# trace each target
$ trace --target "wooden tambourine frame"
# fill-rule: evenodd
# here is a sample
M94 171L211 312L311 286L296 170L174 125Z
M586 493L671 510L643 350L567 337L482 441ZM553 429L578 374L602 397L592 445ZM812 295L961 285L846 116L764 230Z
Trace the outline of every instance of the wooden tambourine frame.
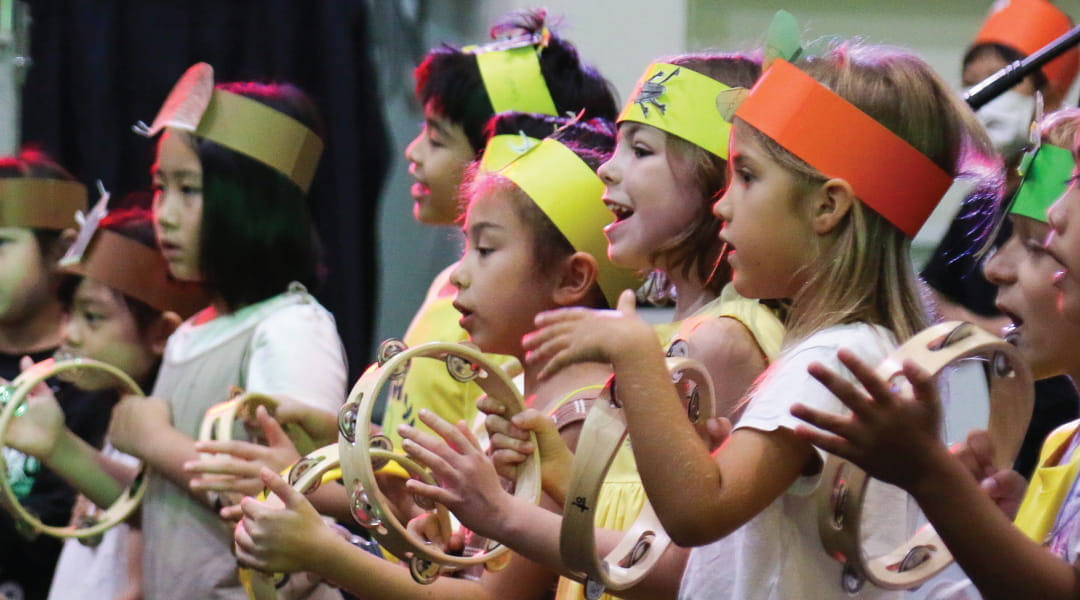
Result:
M55 537L85 539L97 536L128 518L137 507L145 494L149 470L144 463L133 481L107 509L95 515L91 522L61 527L46 525L24 508L16 496L7 477L8 467L2 453L0 453L0 491L2 491L4 507L17 519L25 523L34 531ZM56 361L50 359L38 363L23 372L9 384L12 391L0 414L0 440L5 439L12 420L18 416L35 387L53 376L66 372L89 371L107 375L117 381L119 388L130 394L141 396L145 395L139 385L121 370L109 364L84 358L75 358Z
M504 370L473 347L462 344L435 342L409 348L399 341L391 340L382 344L379 351L379 362L370 366L354 387L339 414L339 434L340 460L343 479L349 493L354 518L369 531L382 548L410 565L410 572L418 583L431 583L440 574L482 565L493 570L505 566L506 547L492 540L480 553L467 557L448 554L408 530L390 508L390 502L380 489L375 473L389 461L397 462L412 477L435 485L435 479L426 468L388 446L386 437L373 438L371 431L372 414L380 392L387 383L404 375L411 359L445 360L449 374L461 382L475 381L486 394L500 401L507 409L507 418L524 409L522 395ZM541 487L540 464L537 451L521 465L513 495L538 503ZM418 499L417 504L422 507L430 506L444 531L449 531L449 512L445 507Z
M634 523L625 532L619 543L604 557L598 556L595 535L595 516L600 489L608 471L627 434L626 420L617 400L616 379L612 377L585 419L574 456L572 471L564 508L560 538L561 557L566 567L585 583L586 599L595 600L607 590L618 591L634 586L644 578L663 554L671 541L647 499ZM716 415L715 395L711 378L702 363L688 358L668 357L667 366L686 408L688 418L702 437L708 439L706 427L708 419Z
M290 486L303 494L314 492L323 483L340 478L340 462L338 445L335 443L316 449L300 459L289 468L286 478ZM285 586L288 581L284 574L270 574L244 567L238 567L238 575L241 583L247 592L250 600L276 600L278 596L278 589ZM267 491L264 500L275 495Z
M1020 448L1030 419L1033 401L1033 385L1030 370L1018 351L1005 341L969 323L954 321L935 325L914 336L884 360L875 370L879 377L910 392L911 388L902 371L903 361L912 359L936 377L947 367L965 359L983 359L990 390L990 412L988 431L995 448L995 466L1009 468ZM881 588L897 590L917 587L952 563L952 555L930 524L924 525L906 542L891 552L875 557L868 556L861 546L860 525L863 500L869 478L863 470L837 456L829 455L825 462L816 494L819 508L819 533L826 552L844 564L841 586L850 593L858 591L866 580Z

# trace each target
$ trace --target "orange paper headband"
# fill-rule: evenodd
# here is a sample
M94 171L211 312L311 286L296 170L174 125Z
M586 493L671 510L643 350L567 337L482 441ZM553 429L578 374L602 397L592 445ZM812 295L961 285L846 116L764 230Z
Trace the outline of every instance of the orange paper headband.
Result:
M89 247L78 260L61 264L61 270L91 278L126 295L139 300L156 309L173 311L185 319L208 305L208 299L200 286L178 282L169 278L167 264L160 252L126 236L104 229L97 229Z
M76 225L75 214L86 208L87 194L85 186L78 182L53 179L17 177L19 178L0 178L0 227L16 227L36 229L62 230Z
M994 8L978 33L972 45L995 43L1007 46L1025 55L1030 55L1069 31L1072 26L1069 16L1046 0L1009 0L995 3ZM1080 50L1073 48L1043 66L1042 71L1052 86L1064 92L1072 83L1080 66Z
M843 179L851 185L857 197L908 236L913 238L953 181L952 177L906 141L787 61L778 58L763 75L734 114L828 177Z

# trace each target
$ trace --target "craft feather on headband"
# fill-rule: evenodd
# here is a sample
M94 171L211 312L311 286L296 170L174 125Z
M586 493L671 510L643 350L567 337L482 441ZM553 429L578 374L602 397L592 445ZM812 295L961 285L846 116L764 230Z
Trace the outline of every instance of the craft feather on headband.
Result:
M289 178L304 192L308 191L323 149L323 142L313 131L298 121L258 101L214 87L214 70L208 63L198 63L187 70L174 87L151 125L139 122L132 128L135 132L148 137L156 136L163 128L173 128L204 138L259 161Z
M107 216L108 192L99 184L101 198L90 212L83 217L78 237L59 263L62 271L90 278L161 311L174 311L183 318L191 316L210 302L201 286L174 280L169 277L167 263L159 251L138 241L100 227L101 220Z
M591 254L598 263L597 282L609 305L614 308L623 289L636 289L640 284L640 277L633 271L614 265L607 256L607 241L602 228L615 219L602 200L604 185L595 172L570 149L555 139L547 138L519 156L496 173L518 186L544 213L570 243L574 250Z

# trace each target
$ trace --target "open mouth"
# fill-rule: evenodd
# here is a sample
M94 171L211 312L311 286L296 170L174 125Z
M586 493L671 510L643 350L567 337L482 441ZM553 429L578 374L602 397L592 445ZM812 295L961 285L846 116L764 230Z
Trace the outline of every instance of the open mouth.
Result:
M620 203L605 199L604 202L609 211L613 213L616 222L622 221L634 215L634 210L626 205Z
M1004 316L1011 320L1009 324L1003 327L1001 333L1003 338L1010 344L1017 344L1020 336L1020 329L1024 322L1022 318L1008 310L999 307Z

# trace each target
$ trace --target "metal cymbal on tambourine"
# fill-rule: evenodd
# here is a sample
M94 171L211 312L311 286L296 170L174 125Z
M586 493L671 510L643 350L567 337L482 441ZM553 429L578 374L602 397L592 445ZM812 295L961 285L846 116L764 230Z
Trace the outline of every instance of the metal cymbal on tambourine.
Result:
M962 360L981 360L990 390L988 432L994 444L996 466L1009 469L1020 448L1031 416L1033 400L1033 383L1029 368L1017 350L1005 341L970 323L952 321L933 326L914 336L885 359L875 370L879 377L910 392L911 387L901 371L904 360L912 359L935 376ZM892 551L880 556L870 557L862 548L860 530L862 506L869 478L862 469L834 455L828 455L822 470L821 481L816 492L819 509L819 533L825 550L844 565L841 586L852 594L868 581L884 589L909 589L922 584L948 566L953 560L952 555L930 524L924 525L908 540Z
M572 472L564 506L560 540L560 549L563 563L585 583L586 597L591 600L598 598L607 590L618 591L634 586L644 578L660 558L671 541L647 499L634 523L627 529L619 543L604 557L598 556L595 535L596 506L602 484L615 457L627 435L626 422L618 401L616 379L612 377L585 419L574 456ZM670 357L666 359L669 372L687 411L688 418L704 439L708 439L706 422L716 415L717 408L711 376L700 362L684 357Z
M149 471L144 463L133 481L107 509L97 514L92 520L62 527L46 525L23 507L16 495L7 476L8 468L4 455L0 452L0 491L3 497L2 504L17 520L21 521L34 531L55 537L84 539L95 537L129 517L136 508L146 492L146 483ZM6 387L11 393L3 405L3 410L0 414L0 440L5 439L12 420L20 415L34 388L53 376L63 374L67 380L76 382L83 373L97 382L99 377L107 377L117 381L117 388L129 394L145 396L139 385L120 369L106 363L84 358L69 358L61 360L50 359L38 363L23 372Z
M379 351L379 361L368 368L354 387L339 414L339 444L342 475L350 497L354 518L369 531L382 548L409 564L412 577L420 583L430 583L441 573L459 570L482 564L492 571L505 565L506 547L492 540L477 555L459 556L448 554L407 529L390 508L390 502L379 487L375 472L386 467L388 462L395 463L410 477L436 484L429 470L391 446L387 437L371 435L372 413L383 386L404 376L412 360L443 360L450 375L459 381L475 381L485 393L501 402L507 409L507 418L524 409L522 395L504 370L471 345L435 342L408 348L398 340L384 342ZM521 465L513 494L534 503L539 501L541 483L538 450ZM417 498L417 506L430 507L444 530L449 530L449 512L445 507Z

